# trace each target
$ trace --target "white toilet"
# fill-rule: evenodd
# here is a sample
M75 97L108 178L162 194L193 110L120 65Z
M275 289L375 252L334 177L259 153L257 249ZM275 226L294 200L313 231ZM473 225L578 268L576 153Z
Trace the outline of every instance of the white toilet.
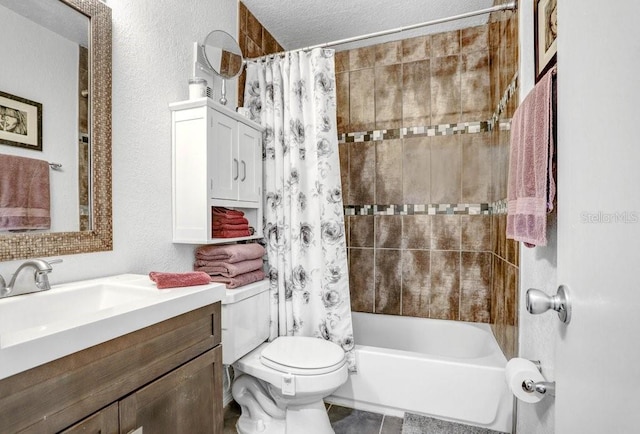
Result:
M269 336L269 282L266 280L236 289L227 290L222 309L222 332L223 364L233 365L236 375L232 388L232 396L243 410L236 426L240 434L260 433L265 434L280 433L333 434L322 398L331 394L347 380L348 375L345 354L340 346L329 341L310 337L279 337L269 343L265 342Z

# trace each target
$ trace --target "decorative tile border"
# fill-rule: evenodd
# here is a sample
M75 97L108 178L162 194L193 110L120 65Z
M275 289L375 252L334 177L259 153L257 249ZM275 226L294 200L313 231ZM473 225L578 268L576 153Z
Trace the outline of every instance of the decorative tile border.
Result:
M443 136L459 134L471 134L491 131L492 127L490 121L478 121L453 124L443 124L428 126L402 127L403 128L343 133L338 135L339 143L354 143L420 137L426 137Z
M505 90L501 99L490 121L493 126L500 121L500 115L503 113L512 97L516 92L518 85L518 72L516 72L513 77L510 83Z
M490 204L434 204L374 205L352 205L344 206L344 213L346 216L367 215L440 215L444 214L455 215L473 215L490 214Z
M360 205L348 205L344 206L344 216L351 216L382 215L491 215L506 214L507 210L507 200L503 199L492 203L466 204L402 204L380 205L376 204Z

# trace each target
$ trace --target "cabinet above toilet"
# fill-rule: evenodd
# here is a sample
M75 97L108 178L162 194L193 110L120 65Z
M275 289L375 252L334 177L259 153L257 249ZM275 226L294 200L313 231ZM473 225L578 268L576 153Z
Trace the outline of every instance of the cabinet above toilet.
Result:
M173 241L177 243L204 244L224 243L234 241L262 238L262 126L207 98L171 103L172 119L172 171ZM239 238L214 238L212 232L212 207L225 207L241 210L255 231L252 236Z

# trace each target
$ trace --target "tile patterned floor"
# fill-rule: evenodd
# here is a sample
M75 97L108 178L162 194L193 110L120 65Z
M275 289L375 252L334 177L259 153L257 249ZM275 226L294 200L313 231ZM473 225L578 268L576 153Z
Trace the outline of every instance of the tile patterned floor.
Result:
M327 409L331 424L336 434L500 434L495 431L449 422L418 415L407 413L404 418L390 416L328 404ZM224 421L224 434L236 434L235 424L240 414L240 407L233 401L225 408Z

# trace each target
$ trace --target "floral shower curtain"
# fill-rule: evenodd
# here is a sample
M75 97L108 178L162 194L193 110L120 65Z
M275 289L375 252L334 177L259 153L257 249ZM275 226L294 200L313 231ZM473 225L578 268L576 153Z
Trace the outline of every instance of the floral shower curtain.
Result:
M284 335L314 336L336 342L345 350L350 370L355 371L354 343L352 330L344 222L337 137L334 50L315 49L310 52L290 52L262 62L248 64L244 99L253 119L265 128L263 135L264 193L264 228L271 286L271 338Z

